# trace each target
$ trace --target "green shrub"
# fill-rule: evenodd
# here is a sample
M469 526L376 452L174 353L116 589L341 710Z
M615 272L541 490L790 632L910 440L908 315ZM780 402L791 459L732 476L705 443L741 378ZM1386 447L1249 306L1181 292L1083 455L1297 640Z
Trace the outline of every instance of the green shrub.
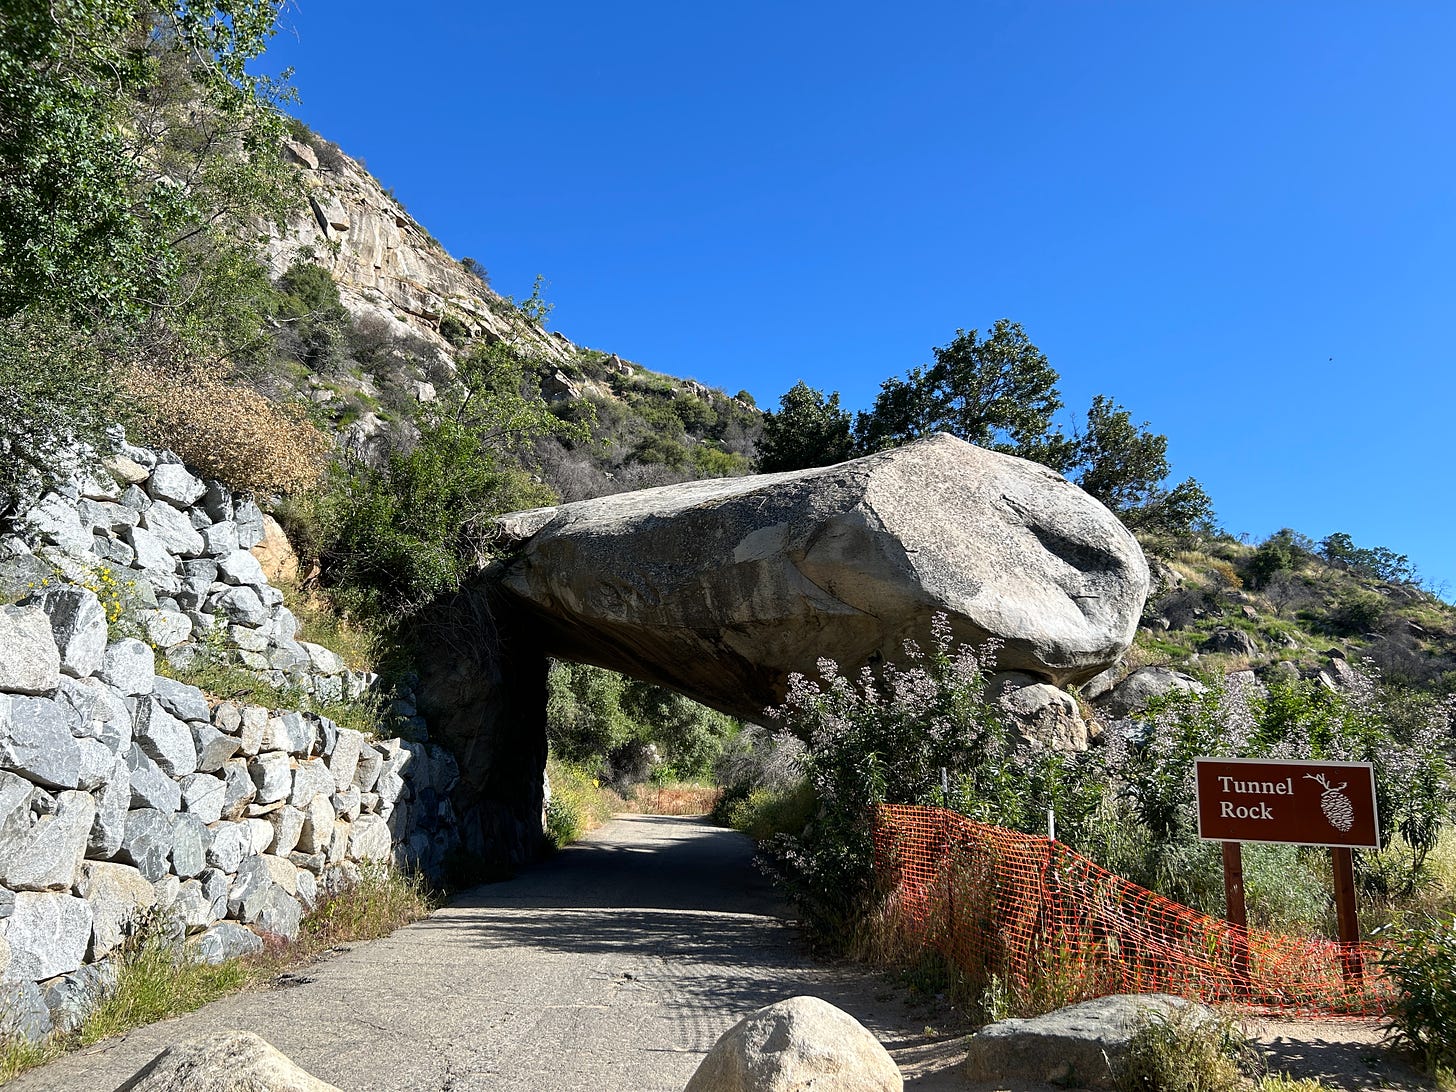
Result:
M1264 588L1275 573L1291 569L1295 559L1291 544L1275 535L1260 545L1250 558L1247 568L1252 586L1256 588Z
M393 450L382 467L356 463L336 467L326 487L309 506L299 506L292 515L305 526L299 538L314 548L334 597L349 613L386 618L408 617L419 605L455 589L485 559L490 521L502 512L550 503L555 495L526 469L524 449L536 438L549 435L585 438L587 428L554 417L526 376L528 360L505 345L479 346L460 362L459 383L423 412L419 437L413 448Z
M547 734L553 753L566 760L594 770L596 777L620 781L617 774L648 746L655 747L658 759L655 774L661 777L695 778L708 775L725 741L738 730L735 720L664 688L589 665L561 661L554 663L548 677ZM624 780L617 787L627 788Z
M1226 1017L1204 1018L1197 1007L1185 1004L1166 1014L1156 1010L1146 1012L1128 1044L1126 1053L1113 1067L1114 1086L1120 1092L1240 1092L1244 1084L1245 1070L1256 1067L1258 1061L1234 1019Z
M106 425L117 419L117 381L103 345L58 317L23 313L0 320L0 518L24 507L65 478L71 460L67 456L77 441L101 446Z
M1329 854L1323 850L1279 844L1245 843L1242 849L1243 870L1249 926L1292 935L1318 934L1333 927L1332 878Z
M816 804L813 791L806 780L785 788L757 788L740 795L714 814L720 816L720 821L748 835L757 842L764 842L776 836L801 837L814 814Z
M1378 932L1386 947L1380 964L1395 986L1396 996L1389 1018L1392 1037L1414 1049L1431 1069L1456 1069L1456 917L1431 914L1410 914Z
M1387 601L1377 593L1353 590L1343 594L1327 616L1327 624L1335 634L1342 636L1355 636L1379 629L1389 610Z
M693 448L692 461L698 472L704 477L728 477L746 475L752 467L749 461L745 456L723 450L709 444L702 444Z
M653 434L642 438L634 445L629 458L632 462L653 465L660 465L675 469L685 466L690 460L689 452L683 444L671 437L659 434Z
M553 756L548 759L547 778L551 788L551 795L546 807L546 836L556 848L562 848L624 809L626 803L604 786L593 773L581 766Z
M447 314L440 320L439 331L442 337L453 346L462 346L469 338L470 332L465 323L456 316L451 314Z
M577 840L583 831L582 818L574 803L568 796L553 796L546 806L546 836L555 847L561 848Z
M853 934L858 919L872 903L873 865L870 825L876 803L944 804L980 820L1020 829L1044 830L1046 810L1053 806L1070 836L1081 829L1096 803L1097 790L1083 775L1090 767L1044 750L1022 751L994 705L986 700L983 664L994 662L994 644L977 652L955 645L943 614L932 623L934 645L927 653L908 641L905 648L911 667L885 666L879 678L866 671L854 680L841 675L832 660L819 660L820 684L793 674L784 704L768 713L808 744L802 763L818 808L802 836L783 835L768 842L774 868L821 941L839 946ZM950 794L941 788L944 769Z

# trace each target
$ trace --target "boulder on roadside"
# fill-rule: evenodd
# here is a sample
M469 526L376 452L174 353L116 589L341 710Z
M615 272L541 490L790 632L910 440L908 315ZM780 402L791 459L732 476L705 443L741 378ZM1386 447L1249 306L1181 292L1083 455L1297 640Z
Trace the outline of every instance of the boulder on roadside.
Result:
M266 1089L270 1092L341 1092L338 1088L313 1077L260 1037L249 1032L234 1032L218 1038L195 1039L170 1046L119 1088L116 1092L241 1092Z
M1119 994L1087 1001L1027 1019L1007 1019L985 1026L967 1040L967 1056L962 1072L969 1082L1009 1082L1023 1081L1091 1089L1113 1088L1113 1069L1125 1055L1130 1038L1151 1013L1165 1015L1195 1002L1165 994ZM1213 1018L1212 1010L1197 1004L1199 1018Z
M684 1092L784 1092L811 1088L819 1092L900 1092L904 1081L893 1059L873 1035L851 1016L818 997L799 996L762 1008L737 1023L719 1038L688 1082Z

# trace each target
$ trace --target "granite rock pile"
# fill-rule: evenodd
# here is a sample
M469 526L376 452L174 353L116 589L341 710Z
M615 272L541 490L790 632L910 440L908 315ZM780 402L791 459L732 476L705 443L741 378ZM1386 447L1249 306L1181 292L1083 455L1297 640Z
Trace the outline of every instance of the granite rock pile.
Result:
M235 496L224 484L194 476L172 453L134 446L117 433L111 453L88 465L83 461L66 486L41 498L0 542L0 593L25 594L59 582L88 587L99 594L111 622L125 614L140 636L180 666L203 653L219 654L254 671L274 685L296 688L325 702L358 697L372 682L370 674L351 671L337 654L320 645L297 640L298 622L250 549L263 540L265 516L253 499Z

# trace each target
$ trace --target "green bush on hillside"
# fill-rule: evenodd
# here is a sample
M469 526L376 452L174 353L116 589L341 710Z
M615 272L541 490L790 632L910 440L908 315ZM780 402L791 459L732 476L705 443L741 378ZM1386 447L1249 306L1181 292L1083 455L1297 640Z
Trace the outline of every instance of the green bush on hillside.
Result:
M0 518L15 514L64 477L70 462L68 455L76 441L100 447L106 427L117 418L117 377L101 348L61 318L29 312L0 321Z
M326 489L290 512L301 546L318 559L336 600L352 612L385 620L406 616L431 599L454 590L487 558L490 520L502 512L550 503L555 495L527 471L522 459L532 440L542 435L583 436L586 428L556 418L527 379L527 359L505 345L481 346L459 362L457 381L435 405L421 411L419 438L410 446L396 448L379 467L354 460L336 467Z
M738 731L735 720L661 687L594 666L563 661L554 663L548 678L547 731L552 752L564 760L595 770L598 776L626 788L634 776L653 773L687 779L702 777L710 772L726 741ZM650 746L657 755L656 771L639 768Z

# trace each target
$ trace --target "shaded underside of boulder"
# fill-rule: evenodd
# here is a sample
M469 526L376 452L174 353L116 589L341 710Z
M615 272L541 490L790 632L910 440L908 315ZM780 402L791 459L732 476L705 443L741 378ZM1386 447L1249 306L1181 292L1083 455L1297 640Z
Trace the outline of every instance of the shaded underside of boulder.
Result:
M942 435L828 468L667 486L502 517L498 533L518 550L501 577L503 588L537 616L550 654L604 666L666 685L733 715L753 717L782 699L790 672L814 674L817 659L828 656L848 668L900 658L905 639L928 644L933 616L944 613L956 638L979 645L992 638L1003 643L996 665L1063 686L1087 680L1112 664L1131 643L1148 588L1148 567L1136 540L1106 508L1047 468Z
M335 1086L314 1078L256 1034L237 1032L213 1039L198 1039L172 1045L120 1087L116 1092L341 1092Z

